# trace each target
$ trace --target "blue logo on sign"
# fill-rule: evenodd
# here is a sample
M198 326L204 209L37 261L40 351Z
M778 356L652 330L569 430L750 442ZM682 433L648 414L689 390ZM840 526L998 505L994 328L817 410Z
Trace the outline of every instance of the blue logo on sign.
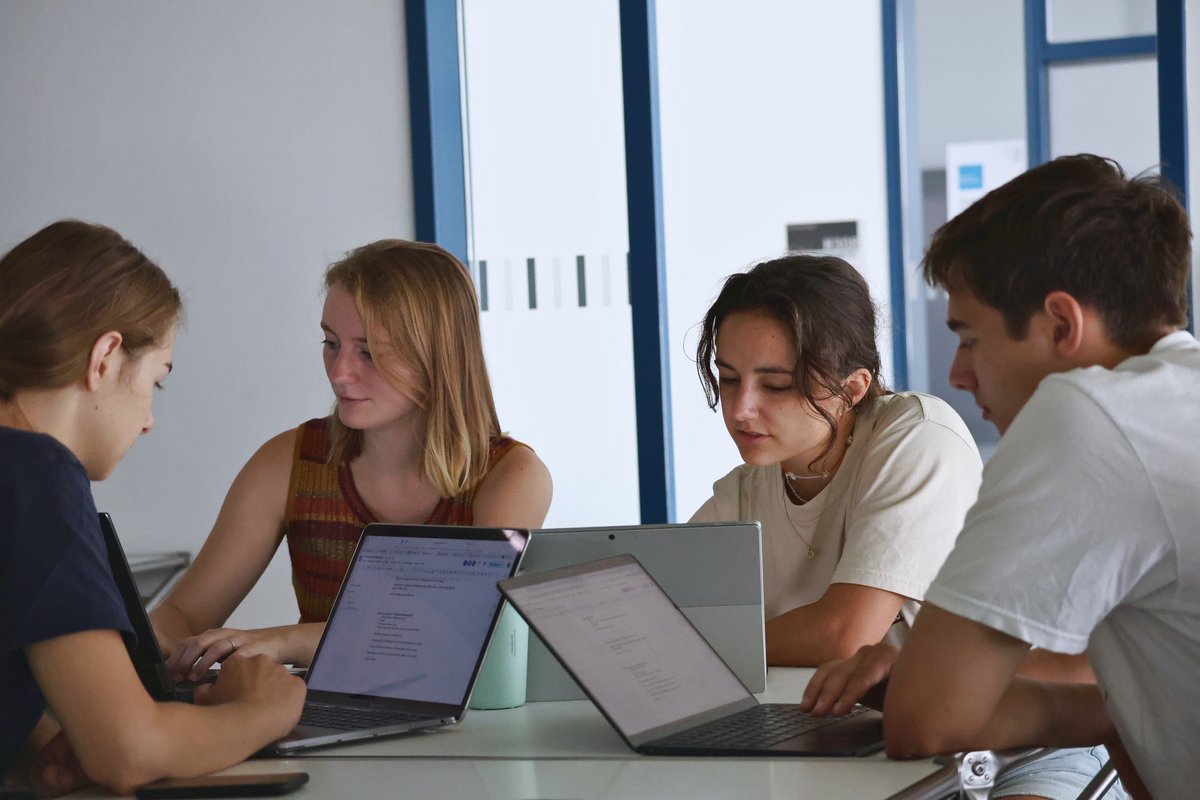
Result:
M972 189L979 189L983 187L983 168L981 164L976 164L972 165L963 165L959 167L959 187L961 190Z

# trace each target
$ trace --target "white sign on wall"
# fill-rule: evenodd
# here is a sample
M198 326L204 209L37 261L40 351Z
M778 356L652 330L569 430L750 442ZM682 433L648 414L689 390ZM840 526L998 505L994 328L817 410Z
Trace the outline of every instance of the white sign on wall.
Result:
M992 141L952 143L946 145L947 218L955 217L982 196L1025 171L1028 167L1026 142L1022 140Z

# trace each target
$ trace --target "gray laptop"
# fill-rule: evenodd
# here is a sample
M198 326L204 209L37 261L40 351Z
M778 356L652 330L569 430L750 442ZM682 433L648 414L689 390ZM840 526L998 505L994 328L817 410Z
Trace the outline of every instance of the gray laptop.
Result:
M627 554L555 570L526 574L500 582L500 590L561 661L631 748L642 754L717 756L857 756L882 749L882 714L859 706L842 718L815 718L802 712L798 704L759 704L636 560Z
M307 697L300 723L289 735L263 751L268 754L287 754L298 750L452 724L462 718L503 603L496 582L515 574L528 539L528 531L451 526L371 524L364 529L307 674Z
M532 532L521 573L538 572L620 554L631 554L637 558L751 692L764 691L766 670L763 601L761 535L759 523L716 523L549 529ZM527 700L582 699L585 695L536 635L530 638Z

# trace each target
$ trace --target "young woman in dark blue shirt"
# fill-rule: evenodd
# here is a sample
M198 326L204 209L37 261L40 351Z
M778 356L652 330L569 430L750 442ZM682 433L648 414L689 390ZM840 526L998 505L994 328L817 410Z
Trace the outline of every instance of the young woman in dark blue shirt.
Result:
M218 682L197 692L195 705L154 702L141 685L126 648L132 630L108 564L89 481L106 479L138 436L153 429L152 395L171 370L175 330L181 307L179 293L161 270L133 246L109 228L69 220L54 223L21 243L0 260L0 774L7 782L28 783L41 793L57 794L94 780L121 795L162 776L193 776L228 767L290 730L298 719L304 695L304 683L264 657L228 659Z

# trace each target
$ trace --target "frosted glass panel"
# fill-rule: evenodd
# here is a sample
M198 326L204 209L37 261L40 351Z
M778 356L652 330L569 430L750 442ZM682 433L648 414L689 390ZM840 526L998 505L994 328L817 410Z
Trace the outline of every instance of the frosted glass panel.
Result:
M1100 63L1086 63L1051 67L1049 72L1050 140L1051 156L1088 152L1114 158L1132 175L1156 166L1159 159L1158 137L1157 71L1155 59L1149 58Z
M693 361L698 327L723 278L757 260L778 256L788 248L788 225L828 222L857 222L857 244L847 258L864 274L883 313L880 337L885 364L891 364L881 49L881 17L877 2L818 2L657 0L657 19L663 171L664 227L668 285L672 399L678 516L687 519L711 493L712 483L741 462L720 417L707 408Z
M529 443L549 466L554 480L554 498L546 527L638 523L638 478L631 327L627 274L628 231L625 195L624 140L618 5L607 0L505 0L463 0L464 80L471 225L471 260L480 294L484 338L501 424L518 439Z
M1156 31L1156 12L1154 0L1047 0L1047 39L1051 42L1064 42L1118 38L1132 36L1153 35Z

